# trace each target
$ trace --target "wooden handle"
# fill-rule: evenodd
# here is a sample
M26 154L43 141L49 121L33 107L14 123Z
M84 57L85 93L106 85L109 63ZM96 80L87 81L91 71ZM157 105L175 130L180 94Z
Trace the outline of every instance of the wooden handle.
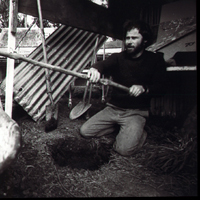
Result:
M13 53L9 53L1 51L0 50L0 55L14 59L17 59L22 60L26 62L31 63L36 66L42 67L53 70L59 72L69 75L71 75L79 78L88 79L87 75L77 72L61 68L62 67L52 65L47 63L36 61L32 59L19 55L21 54ZM122 85L114 82L110 80L106 79L100 79L100 81L99 81L101 84L108 85L115 87L116 87L127 92L129 92L129 88Z
M120 84L117 83L108 79L100 79L100 83L104 85L107 85L112 86L118 88L127 92L129 92L129 88Z
M61 68L62 67L52 65L47 63L37 61L30 58L28 58L16 53L9 53L1 51L0 50L0 55L14 59L18 59L32 64L36 66L45 68L59 72L69 75L70 75L80 78L87 79L87 75L85 74L80 73L73 71Z
M46 48L45 35L44 31L43 22L42 13L41 4L40 0L37 0L38 12L39 15L40 29L42 37L42 44L43 50L44 62L47 63L48 63L47 56ZM52 105L54 106L54 103L52 95L52 91L50 81L50 73L48 69L46 68L45 67L45 71L46 87L48 96Z

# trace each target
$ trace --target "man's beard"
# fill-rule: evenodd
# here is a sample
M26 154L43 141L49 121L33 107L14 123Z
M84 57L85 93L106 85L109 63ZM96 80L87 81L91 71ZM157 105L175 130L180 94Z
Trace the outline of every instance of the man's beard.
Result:
M138 47L127 45L125 46L126 52L130 55L135 55L140 52L144 50L144 42L142 42L141 45L137 46ZM130 46L130 50L129 48Z

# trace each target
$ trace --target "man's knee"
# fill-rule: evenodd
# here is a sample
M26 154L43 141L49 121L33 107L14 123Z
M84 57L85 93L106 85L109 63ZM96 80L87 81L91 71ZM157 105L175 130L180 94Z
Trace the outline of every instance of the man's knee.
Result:
M124 156L129 156L133 153L131 152L127 149L127 148L123 146L117 145L116 141L113 146L114 151L115 151L121 155Z
M80 134L84 137L89 137L88 133L87 135L88 132L87 127L83 124L80 129Z
M123 156L129 156L133 153L128 152L126 149L118 148L113 149L118 153Z
M132 150L125 148L119 147L115 147L114 150L118 153L123 156L130 156L136 153L141 147L139 148L137 145L136 147L131 149Z
M136 153L137 151L138 150L144 145L147 135L146 131L144 131L143 134L140 139L137 143L130 147L127 147L127 145L123 143L118 144L117 142L114 143L113 148L116 152L123 156L130 156Z
M96 135L96 133L92 130L90 125L86 123L82 125L79 131L81 136L85 138L89 138L97 136Z

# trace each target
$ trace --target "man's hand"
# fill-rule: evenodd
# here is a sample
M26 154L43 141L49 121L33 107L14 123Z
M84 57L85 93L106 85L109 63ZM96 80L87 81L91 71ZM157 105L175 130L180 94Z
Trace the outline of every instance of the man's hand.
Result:
M97 83L100 79L100 74L97 69L93 68L89 68L91 69L89 70L87 75L89 79L90 82L93 83Z
M130 97L131 96L135 96L136 97L140 95L145 92L145 90L143 86L141 85L132 85L129 90Z

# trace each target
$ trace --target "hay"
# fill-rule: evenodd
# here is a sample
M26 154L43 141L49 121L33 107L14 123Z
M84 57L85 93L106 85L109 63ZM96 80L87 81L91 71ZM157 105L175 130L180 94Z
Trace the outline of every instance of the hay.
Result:
M184 132L175 128L171 131L166 130L161 127L156 126L146 127L149 134L149 138L143 147L140 151L137 156L138 160L147 167L151 168L155 172L159 174L176 174L187 168L187 169L196 174L197 162L197 133L192 126L189 132Z

